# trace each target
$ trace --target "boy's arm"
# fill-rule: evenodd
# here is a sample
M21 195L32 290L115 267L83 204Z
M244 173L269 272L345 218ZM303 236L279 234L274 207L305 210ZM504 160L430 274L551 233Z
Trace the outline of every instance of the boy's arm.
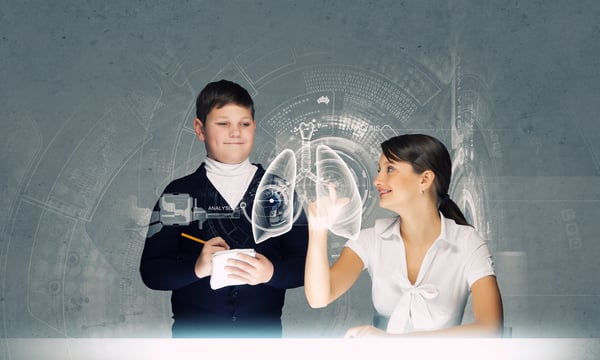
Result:
M306 217L303 210L290 231L272 240L279 241L280 248L279 254L265 254L273 264L274 270L273 276L267 284L277 288L293 288L303 286L304 282L304 271L308 240L308 229Z
M197 257L186 256L186 257L180 255L179 247L181 239L181 232L186 232L185 227L166 226L162 226L161 230L153 234L148 233L145 243L140 262L140 271L141 277L145 285L154 290L172 290L180 288L199 280L195 273L195 266ZM158 211L158 202L155 206L154 211ZM203 246L199 244L196 246Z

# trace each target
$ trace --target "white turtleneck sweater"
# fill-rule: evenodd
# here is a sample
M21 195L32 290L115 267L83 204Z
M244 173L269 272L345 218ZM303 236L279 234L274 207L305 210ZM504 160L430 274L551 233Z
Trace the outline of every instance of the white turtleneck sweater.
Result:
M238 164L227 164L219 162L209 158L205 158L205 167L208 178L216 189L227 202L232 209L235 209L241 200L249 185L257 169L256 165L252 165L248 159Z

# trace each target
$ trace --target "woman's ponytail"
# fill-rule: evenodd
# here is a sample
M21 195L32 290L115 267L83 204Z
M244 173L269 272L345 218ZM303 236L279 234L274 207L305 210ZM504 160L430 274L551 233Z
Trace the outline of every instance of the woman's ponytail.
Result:
M446 218L453 219L457 224L462 225L466 225L471 226L466 219L464 215L456 203L450 198L448 194L443 194L445 195L439 196L439 203L438 208Z

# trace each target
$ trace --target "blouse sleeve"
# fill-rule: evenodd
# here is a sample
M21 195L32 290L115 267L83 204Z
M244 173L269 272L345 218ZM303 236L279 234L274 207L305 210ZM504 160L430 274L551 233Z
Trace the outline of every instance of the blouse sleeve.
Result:
M486 242L480 236L474 229L471 234L472 239L470 239L473 246L467 258L465 269L466 279L470 288L478 279L491 275L495 276L495 272L494 268L493 259Z
M346 242L345 247L347 247L354 251L359 257L362 261L364 265L363 270L369 267L369 243L373 243L368 241L373 235L373 229L366 229L361 231L356 239L351 239Z

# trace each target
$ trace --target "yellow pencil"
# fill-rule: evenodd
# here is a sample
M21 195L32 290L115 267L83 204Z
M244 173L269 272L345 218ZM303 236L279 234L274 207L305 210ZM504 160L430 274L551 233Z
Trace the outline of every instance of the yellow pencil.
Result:
M199 243L204 244L206 243L206 241L195 237L193 236L182 232L181 235L182 236L191 240L195 241Z

